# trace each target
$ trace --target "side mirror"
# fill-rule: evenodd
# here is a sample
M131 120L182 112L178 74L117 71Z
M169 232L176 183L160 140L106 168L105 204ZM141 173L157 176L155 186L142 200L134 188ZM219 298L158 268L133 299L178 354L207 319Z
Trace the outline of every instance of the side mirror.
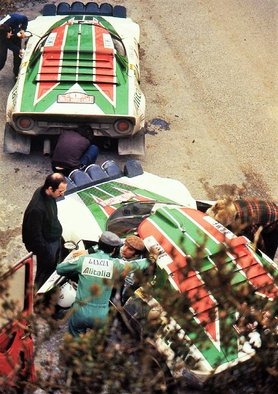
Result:
M64 243L64 248L70 251L75 250L73 249L78 249L78 247L77 243L76 243L72 241L68 241Z

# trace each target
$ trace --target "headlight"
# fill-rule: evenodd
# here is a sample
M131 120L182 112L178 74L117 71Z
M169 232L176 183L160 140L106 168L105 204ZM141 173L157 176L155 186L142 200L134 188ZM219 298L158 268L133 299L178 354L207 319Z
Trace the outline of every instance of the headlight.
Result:
M34 120L32 118L26 117L19 117L16 122L17 127L22 130L29 130L33 128L34 124Z
M133 128L133 124L128 120L124 119L119 119L114 123L114 127L116 131L116 132L121 133L127 134L131 132Z

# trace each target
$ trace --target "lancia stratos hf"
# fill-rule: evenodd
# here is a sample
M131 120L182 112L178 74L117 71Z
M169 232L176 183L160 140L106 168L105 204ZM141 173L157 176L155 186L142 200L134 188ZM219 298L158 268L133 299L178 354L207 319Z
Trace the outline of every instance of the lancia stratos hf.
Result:
M151 317L156 315L159 322L151 340L159 352L164 355L168 368L176 379L190 376L204 382L213 375L221 378L225 374L245 367L272 336L271 323L277 324L273 306L276 300L277 306L277 265L258 249L244 236L237 236L205 213L208 206L205 202L195 201L184 185L172 179L166 179L144 172L139 162L133 160L127 161L123 170L111 159L100 166L93 164L84 172L75 169L68 178L68 192L58 203L59 218L63 226L63 238L76 244L81 240L97 240L104 230L111 230L124 239L129 234L137 234L143 239L147 250L154 246L160 250L154 275L146 286L138 287L130 298L125 302L123 309L130 324L134 326L140 335L146 331ZM51 281L44 285L43 292L56 281L61 279L55 274ZM271 349L277 351L275 339Z
M127 17L125 6L104 4L75 2L70 5L64 2L57 4L46 4L40 16L29 22L28 30L25 35L25 49L17 81L8 98L6 114L7 122L5 127L4 152L30 154L31 137L42 136L44 143L43 148L45 155L50 152L50 136L60 134L61 129L78 127L84 125L90 126L92 135L105 145L118 142L118 154L144 154L145 140L144 128L145 124L145 98L140 86L139 49L140 30L138 24Z

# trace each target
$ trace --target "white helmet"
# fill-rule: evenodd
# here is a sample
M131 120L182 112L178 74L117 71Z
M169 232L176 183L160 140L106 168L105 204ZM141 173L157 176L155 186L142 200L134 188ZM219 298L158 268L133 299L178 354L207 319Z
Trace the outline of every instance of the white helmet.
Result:
M63 308L69 308L74 303L76 296L76 289L71 282L65 282L60 288L60 293L57 304L58 305Z

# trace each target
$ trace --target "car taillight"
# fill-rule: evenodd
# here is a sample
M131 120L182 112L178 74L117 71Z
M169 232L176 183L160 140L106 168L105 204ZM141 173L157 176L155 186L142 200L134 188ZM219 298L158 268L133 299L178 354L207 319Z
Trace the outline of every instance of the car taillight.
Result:
M129 120L123 119L119 119L114 123L114 127L117 132L120 133L124 133L126 134L132 131L133 126L131 122Z
M22 130L29 130L33 128L34 124L34 123L33 119L26 117L19 117L16 122L17 126Z

